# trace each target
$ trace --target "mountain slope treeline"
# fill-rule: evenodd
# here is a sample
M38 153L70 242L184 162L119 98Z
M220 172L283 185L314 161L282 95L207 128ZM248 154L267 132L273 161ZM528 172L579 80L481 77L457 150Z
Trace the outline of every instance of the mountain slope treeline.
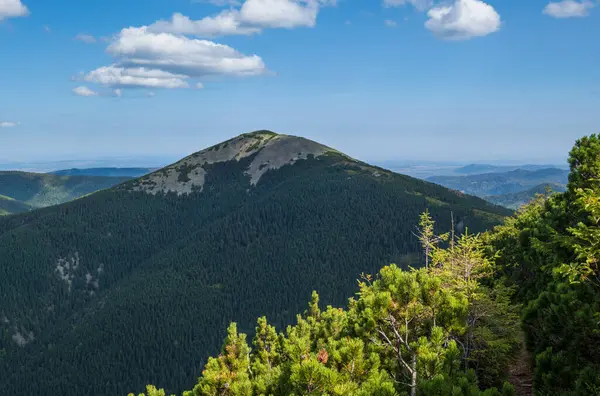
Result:
M267 315L272 324L281 327L291 323L315 288L325 303L340 306L354 292L356 273L374 273L386 263L422 266L419 243L413 234L420 215L427 207L441 229L450 229L453 212L457 230L483 231L497 224L511 212L474 197L465 196L436 185L369 166L313 142L264 132L243 135L200 152L149 176L61 205L0 219L0 373L0 388L12 395L117 395L155 382L177 392L191 388L207 357L220 349L222 332L235 320L240 331L252 332L256 316ZM251 183L256 174L262 175L256 184ZM155 192L159 186L169 192Z

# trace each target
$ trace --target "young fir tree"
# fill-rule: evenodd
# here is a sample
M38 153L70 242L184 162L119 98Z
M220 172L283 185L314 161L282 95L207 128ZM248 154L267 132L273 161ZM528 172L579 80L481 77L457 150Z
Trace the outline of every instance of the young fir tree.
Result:
M435 222L427 210L421 214L419 223L417 236L422 247L425 261L425 268L428 268L430 264L431 255L440 242L448 240L449 234L436 235L434 230Z

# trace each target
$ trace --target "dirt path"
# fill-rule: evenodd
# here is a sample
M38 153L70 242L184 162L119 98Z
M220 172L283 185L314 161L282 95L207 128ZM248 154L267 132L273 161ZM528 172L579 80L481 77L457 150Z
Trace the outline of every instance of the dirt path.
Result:
M515 392L517 396L533 396L533 389L532 385L533 381L533 376L531 364L531 357L523 342L520 352L515 357L515 359L511 365L509 371L508 381L515 387Z

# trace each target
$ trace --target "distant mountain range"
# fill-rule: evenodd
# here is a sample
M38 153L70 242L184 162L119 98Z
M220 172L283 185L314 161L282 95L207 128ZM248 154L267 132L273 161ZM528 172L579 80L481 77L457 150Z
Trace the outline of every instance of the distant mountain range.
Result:
M526 164L522 165L506 165L484 164L474 164L462 165L453 163L413 162L406 163L399 161L384 161L377 163L381 166L396 172L423 179L427 179L436 176L464 176L489 173L502 173L517 170L526 170L533 171L550 168L568 170L568 165L558 165L560 164L550 165Z
M93 192L112 187L118 184L131 179L131 177L108 177L86 176L67 176L11 171L6 172L0 172L0 215L4 215L17 213L67 202Z
M419 243L413 233L421 212L428 209L442 231L450 228L453 214L457 230L483 231L499 223L512 211L431 183L360 162L324 145L302 138L260 131L233 138L191 155L165 168L65 204L0 218L0 389L6 395L122 395L142 389L148 383L158 383L174 394L191 387L208 356L220 350L223 334L230 321L237 321L240 331L252 333L256 316L266 315L270 322L280 327L292 323L315 288L324 305L342 306L355 293L357 276L362 273L373 274L383 265L395 262L404 267L422 265ZM21 175L19 199L31 203L40 188L23 189ZM91 177L49 175L54 178Z
M563 191L568 181L569 170L555 168L532 169L534 170L519 169L502 172L489 173L461 176L435 176L427 178L427 180L458 191L484 198L494 203L503 205L511 208L515 208L527 202L539 192L543 192L546 186L550 186L554 191ZM482 169L470 165L465 172Z
M520 170L527 171L538 171L546 169L557 169L568 170L568 166L530 164L520 165L501 165L479 164L471 164L457 168L454 172L461 175L472 175L490 173L503 173Z

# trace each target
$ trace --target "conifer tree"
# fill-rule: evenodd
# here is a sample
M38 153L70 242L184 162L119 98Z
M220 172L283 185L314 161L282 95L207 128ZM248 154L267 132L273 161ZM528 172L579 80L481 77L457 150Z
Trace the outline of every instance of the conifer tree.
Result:
M448 239L448 234L436 235L434 231L435 222L427 210L420 215L419 227L417 227L418 231L417 235L423 250L425 261L425 267L429 268L430 259L433 252L439 243Z
M209 358L209 359L200 381L191 394L185 396L248 396L252 395L252 388L249 376L249 366L250 362L249 357L250 349L246 341L246 335L238 333L236 323L231 323L227 331L227 336L221 354L216 358Z
M395 379L408 385L412 396L417 394L418 381L423 374L419 372L419 360L430 353L433 346L432 333L446 339L451 332L462 332L467 301L463 295L454 295L443 289L441 279L431 275L424 270L405 272L393 265L381 269L380 278L371 283L361 282L358 302L354 305L355 313L360 325L372 334L372 341L384 351L387 358L392 360ZM441 367L445 364L438 362L427 362L429 367ZM438 373L433 370L428 375L434 375ZM443 356L437 356L443 362Z

